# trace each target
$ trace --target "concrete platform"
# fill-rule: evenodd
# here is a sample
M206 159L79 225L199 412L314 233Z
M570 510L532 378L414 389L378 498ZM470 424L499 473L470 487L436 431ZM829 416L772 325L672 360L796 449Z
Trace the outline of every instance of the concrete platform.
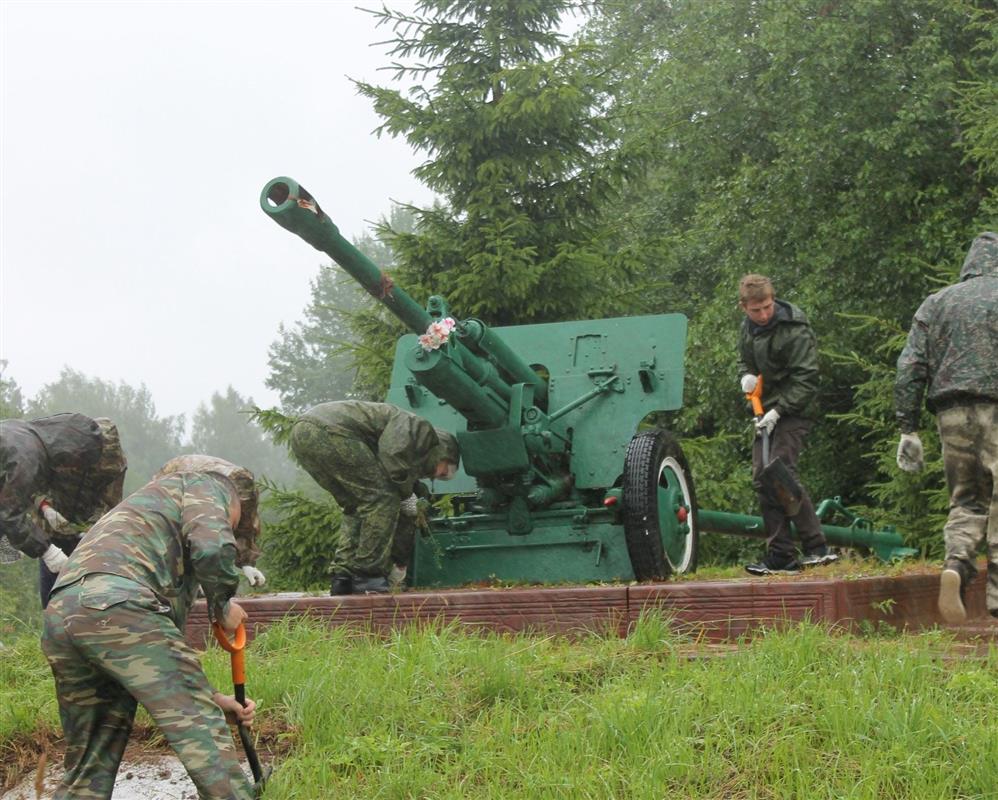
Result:
M939 571L929 570L896 576L832 578L805 576L750 578L726 581L686 581L649 584L456 590L334 597L293 593L248 596L239 599L250 615L249 636L288 616L320 617L331 625L351 624L382 630L439 620L497 632L531 632L566 635L589 630L624 636L645 610L658 610L670 616L678 628L701 641L732 642L761 629L808 620L853 629L866 624L912 630L944 626L936 608ZM952 628L958 637L998 642L998 622L986 614L984 602L984 576L982 570L967 591L968 623ZM210 630L203 600L192 609L186 633L191 645L202 647Z

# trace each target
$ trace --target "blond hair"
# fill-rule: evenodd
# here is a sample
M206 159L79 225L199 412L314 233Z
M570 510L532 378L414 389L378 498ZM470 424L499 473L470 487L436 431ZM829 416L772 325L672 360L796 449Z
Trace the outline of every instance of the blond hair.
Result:
M768 277L758 274L752 274L743 275L739 283L739 302L744 305L752 301L761 301L775 296L772 283Z

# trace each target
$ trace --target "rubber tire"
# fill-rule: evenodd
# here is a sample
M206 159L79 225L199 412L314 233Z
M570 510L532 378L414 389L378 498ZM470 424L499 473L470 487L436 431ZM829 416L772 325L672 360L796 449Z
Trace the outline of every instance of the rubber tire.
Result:
M625 456L622 490L624 533L630 559L636 579L640 581L665 579L671 575L695 571L698 557L699 535L695 491L687 460L676 437L665 430L650 430L635 435L629 444ZM659 501L660 479L664 467L668 467L673 473L680 472L679 489L685 486L684 499L688 503L689 544L680 563L674 566L666 556L659 516Z

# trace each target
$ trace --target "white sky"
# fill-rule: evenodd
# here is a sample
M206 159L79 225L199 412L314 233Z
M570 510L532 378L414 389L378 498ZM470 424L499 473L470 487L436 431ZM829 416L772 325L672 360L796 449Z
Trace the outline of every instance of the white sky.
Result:
M258 205L259 192L270 178L285 174L299 181L314 195L345 236L352 239L389 211L391 200L430 204L432 195L408 173L422 160L402 141L372 134L380 120L346 77L392 86L385 46L369 46L392 36L350 0L315 2L19 2L0 0L2 66L0 254L0 358L10 361L6 372L30 396L68 365L92 377L149 387L160 415L187 413L230 384L265 407L278 401L265 386L268 350L280 324L300 320L318 266L330 260L265 217ZM389 0L391 8L411 8L412 0Z

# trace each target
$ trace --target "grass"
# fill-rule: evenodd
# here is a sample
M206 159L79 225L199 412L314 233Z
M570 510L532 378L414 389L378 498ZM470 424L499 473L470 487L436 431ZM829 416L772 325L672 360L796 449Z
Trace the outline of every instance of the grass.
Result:
M259 700L263 745L282 751L266 798L601 798L991 798L998 797L998 739L994 735L994 688L998 683L998 650L981 659L951 659L945 655L949 639L939 633L873 639L836 634L808 624L758 637L719 658L689 659L690 648L660 615L649 614L627 639L596 636L574 639L472 634L456 626L433 625L380 636L344 627L328 629L315 622L291 621L270 627L248 650L248 693ZM8 747L56 724L51 682L34 639L0 653L0 747ZM227 656L214 648L203 659L209 676L220 688L229 682Z

